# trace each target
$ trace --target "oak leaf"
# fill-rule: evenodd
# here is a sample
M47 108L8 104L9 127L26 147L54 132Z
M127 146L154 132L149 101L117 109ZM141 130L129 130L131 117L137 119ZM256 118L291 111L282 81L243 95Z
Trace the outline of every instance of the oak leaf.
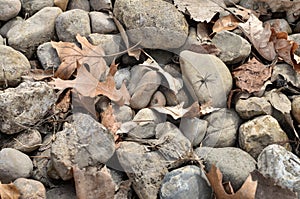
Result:
M231 14L223 17L222 17L216 21L212 29L214 30L212 31L216 33L224 30L233 30L238 27L238 26L240 22L241 21L237 19L234 15Z
M19 199L20 197L20 193L16 186L12 183L8 184L1 184L1 181L0 183L0 199Z

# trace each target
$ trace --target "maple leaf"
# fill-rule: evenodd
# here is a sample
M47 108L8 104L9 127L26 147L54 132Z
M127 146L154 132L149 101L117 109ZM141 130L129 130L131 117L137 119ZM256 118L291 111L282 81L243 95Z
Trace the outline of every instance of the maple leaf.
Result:
M106 68L106 63L103 57L105 53L103 49L100 45L96 46L90 44L86 38L82 37L78 34L76 37L77 41L81 44L82 49L78 47L75 43L65 42L51 42L52 46L56 49L59 57L61 61L60 65L55 73L55 77L62 79L69 79L74 72L77 68L77 61L81 65L86 64L89 66L91 74L98 80L104 72L105 74Z
M16 186L12 183L8 184L1 184L1 181L0 183L0 199L19 199L20 197L20 193Z

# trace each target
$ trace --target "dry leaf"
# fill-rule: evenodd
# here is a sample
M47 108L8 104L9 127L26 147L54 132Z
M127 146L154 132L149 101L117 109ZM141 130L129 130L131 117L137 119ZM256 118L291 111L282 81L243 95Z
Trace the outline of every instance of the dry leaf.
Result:
M106 69L106 63L103 57L105 54L103 49L100 45L96 46L90 44L86 38L79 35L76 36L77 41L81 44L82 50L74 43L66 42L51 42L53 47L57 50L58 55L61 61L61 63L59 67L55 73L55 77L62 79L69 79L76 69L77 67L77 61L81 65L86 64L89 66L91 74L98 80L101 76L101 75L105 73Z
M49 70L35 69L31 69L27 75L26 76L22 76L22 78L28 78L39 81L42 80L48 79L52 77L53 77L54 72L52 71L54 70Z
M1 181L0 183L0 199L19 199L20 197L20 193L16 186L12 183L8 184L1 184Z
M202 54L209 54L216 55L216 56L220 54L221 51L213 44L211 43L201 43L197 44L191 44L189 48L187 49L193 52L194 52Z
M61 95L56 103L54 107L55 113L66 113L69 109L71 105L71 90L67 90L67 92L61 94Z
M75 183L76 195L78 199L93 199L97 198L102 199L110 199L114 198L115 188L115 184L113 180L111 175L105 165L99 172L98 169L94 167L90 167L86 169L79 169L77 165L72 168Z
M243 90L241 91L246 91L250 93L256 92L260 91L264 84L271 76L272 68L264 65L258 61L254 58L251 59L251 60L244 64L236 68L232 73L233 77L235 80L237 86Z
M225 30L233 30L238 27L238 26L240 22L241 21L237 19L234 15L230 14L230 15L225 16L217 20L214 25L212 29L213 29L213 32L217 32L215 33Z
M64 11L68 8L67 7L69 0L54 0L54 5L60 8Z
M218 168L214 165L212 165L210 170L206 175L213 189L217 199L255 199L255 194L257 186L257 181L253 181L250 174L242 186L237 192L232 194L228 194L224 189L222 182L222 174ZM230 187L230 190L232 190L232 187ZM231 185L226 185L229 186Z
M107 108L101 114L101 124L102 124L113 134L115 142L116 141L117 141L119 137L119 135L117 135L117 131L118 131L121 125L121 123L117 121L114 114L114 110L111 104L109 104Z

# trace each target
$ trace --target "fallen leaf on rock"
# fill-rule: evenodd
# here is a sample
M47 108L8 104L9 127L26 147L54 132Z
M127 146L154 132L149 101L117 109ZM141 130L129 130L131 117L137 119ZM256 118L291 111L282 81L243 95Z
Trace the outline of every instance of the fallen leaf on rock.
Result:
M71 106L71 91L70 89L60 95L54 107L54 113L58 113L60 114L65 113L69 112L68 111Z
M113 180L111 175L105 165L100 171L95 167L91 167L83 169L78 168L78 166L73 166L72 170L73 170L74 181L75 183L76 195L78 199L93 199L97 198L106 199L110 199L114 198L115 188L115 184Z
M69 0L54 0L54 5L60 8L64 11L68 8L67 7Z
M230 15L225 16L217 20L214 24L213 28L212 28L215 33L225 30L233 30L238 27L238 26L240 22L241 21L237 19L234 15L230 14Z
M101 116L101 124L102 124L113 134L115 142L116 141L117 141L119 137L119 134L118 136L117 132L121 126L121 123L117 121L115 116L114 114L114 110L112 106L112 104L109 104L104 111L100 114Z
M96 79L100 79L101 75L105 73L106 69L106 63L103 57L105 54L103 49L100 45L96 46L90 44L86 38L79 35L76 36L77 41L82 45L80 49L75 43L65 42L51 42L52 46L56 49L59 57L61 61L60 65L55 73L55 77L62 79L69 79L74 72L77 68L77 61L81 65L86 64L89 66L90 72Z
M211 185L217 199L255 199L255 194L257 186L257 181L253 181L251 175L248 176L248 177L240 189L235 193L230 194L226 192L223 186L222 181L222 174L218 168L214 165L212 165L210 170L206 175ZM232 193L232 187L228 187L232 185L228 184L227 184L227 189L231 190Z
M266 81L271 77L272 73L272 67L270 67L266 66L259 62L256 58L252 58L251 60L233 70L232 74L237 86L243 90L241 91L246 91L250 93L256 92L260 91Z
M16 186L12 183L8 184L1 184L1 181L0 183L0 199L19 199L20 197L20 193Z
M31 69L27 75L21 77L24 78L30 78L37 81L48 79L52 77L53 77L54 73L53 70L49 70L35 69Z
M216 55L216 56L220 54L221 50L217 48L214 44L210 43L201 43L197 44L191 44L189 48L187 49L193 52L199 53L202 54L209 54Z

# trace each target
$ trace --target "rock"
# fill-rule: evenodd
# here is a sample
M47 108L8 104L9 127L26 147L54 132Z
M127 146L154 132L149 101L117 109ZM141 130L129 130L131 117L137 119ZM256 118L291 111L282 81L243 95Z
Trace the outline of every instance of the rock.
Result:
M298 34L292 34L288 36L288 39L291 40L295 41L296 43L300 43L300 33L296 33ZM300 56L300 50L298 47L297 49L294 53L299 56Z
M31 67L29 62L27 58L21 53L8 46L2 45L0 45L0 75L0 87L15 86L17 86L21 81L21 76L25 74L29 71Z
M159 49L178 48L184 44L186 39L188 35L188 25L184 17L184 15L177 10L174 5L160 0L144 0L146 1L132 0L129 1L125 0L116 0L114 6L113 12L118 20L125 25L128 33L130 40L134 43L142 42L140 43L144 48Z
M52 105L56 102L57 98L54 89L46 83L41 81L35 82L26 81L22 83L16 88L9 88L4 91L0 91L0 101L3 103L0 103L0 111L2 114L0 121L0 132L7 134L14 134L26 129L30 126L36 124L46 113Z
M278 84L278 88L279 87L285 86L286 83L289 83L296 87L300 88L300 74L295 71L291 65L287 64L276 64L274 68L273 69L271 80L272 83Z
M89 13L85 11L80 9L72 9L74 10L69 10L65 12L64 12L58 16L55 23L56 31L58 37L60 41L71 42L77 41L76 40L76 35L78 34L82 36L87 36L92 33L91 32L90 23L90 19L88 14Z
M264 24L269 23L271 26L272 27L278 28L276 27L280 28L275 30L277 31L286 32L286 33L291 34L292 32L292 30L288 22L284 19L271 19L266 21L265 20Z
M237 4L239 4L240 0L224 0L225 5L228 6L233 6Z
M172 52L166 50L154 49L145 49L146 52L161 66L165 68L165 65L173 61L172 60L172 59L174 55Z
M251 46L247 40L238 35L228 31L222 31L217 33L215 33L217 34L213 37L212 42L217 48L221 50L220 54L217 56L226 64L235 64L239 63L243 61L250 55L251 51Z
M208 122L205 120L203 120L195 117L193 118L181 118L180 127L179 127L182 132L189 140L192 143L193 147L199 146L200 143L203 139L207 130Z
M56 198L63 199L77 199L76 194L74 186L73 186L69 184L64 185L64 184L57 187L56 187L47 191L46 193L47 199L58 199Z
M299 97L295 97L292 102L292 114L296 120L299 125L300 125L300 97L298 96Z
M239 143L240 147L256 159L258 156L265 147L273 143L282 143L285 148L290 151L291 147L289 143L289 140L285 132L281 128L277 120L268 114L264 116L260 116L253 119L242 124L239 128Z
M242 150L238 148L231 147L219 148L204 147L200 147L195 150L195 154L199 157L204 159L206 172L210 170L212 164L219 168L223 176L223 182L228 182L229 180L232 186L233 186L234 190L238 190L242 185L250 173L252 171L256 169L256 162L249 154Z
M4 45L4 39L0 34L0 45Z
M166 106L166 99L164 95L161 91L156 91L153 95L150 102L150 107L157 106L162 107Z
M0 152L0 158L1 162L0 167L0 179L1 183L6 184L11 182L17 179L18 178L22 178L22 177L26 178L30 176L33 169L33 165L32 162L29 157L25 154L15 149L9 148L3 148Z
M24 15L27 14L30 16L31 16L43 8L48 7L52 7L54 5L54 1L52 0L21 0L22 2L22 11Z
M15 25L9 30L7 34L8 40L8 44L15 49L25 54L29 58L31 58L37 47L41 44L55 39L55 20L60 13L62 13L61 9L57 7L46 7L41 10L25 21L23 23L19 23ZM47 23L44 23L46 19Z
M226 107L227 97L232 87L232 78L229 70L227 67L220 59L213 55L205 54L201 54L195 53L191 51L184 51L180 53L180 66L182 71L183 79L191 95L195 95L198 99L201 104L211 102L213 107Z
M250 119L256 116L263 115L271 115L272 113L272 107L265 97L249 97L251 98L243 99L239 99L236 104L235 109L236 111L242 119Z
M276 144L272 144L263 149L263 150L258 157L258 163L257 161L258 170L265 176L273 178L279 185L290 189L294 191L294 192L298 192L298 196L300 193L300 183L299 185L300 179L300 159L295 155L291 152L287 151L284 147Z
M114 79L116 84L116 88L119 89L120 89L124 81L126 85L128 85L130 80L130 76L131 76L129 68L123 68L118 70L117 70L116 74L115 72Z
M240 119L236 112L233 110L223 108L218 111L212 113L204 118L208 123L206 134L202 142L203 146L216 147L227 147L234 146L236 142L237 138L238 130L240 122Z
M147 139L152 138L155 136L155 132L156 124L152 123L147 124L142 126L141 125L137 125L128 132L128 137L143 139Z
M204 171L198 167L189 165L184 167L174 170L166 174L164 178L160 189L159 196L162 199L175 199L173 198L180 199L190 198L197 199L205 199L212 198L213 193L208 180L206 176Z
M18 16L14 18L13 18L6 23L1 27L0 28L0 33L3 37L7 37L7 33L11 28L19 23L25 22L24 21L24 19Z
M20 192L21 196L20 195L20 199L46 199L46 190L44 186L41 182L35 180L23 178L18 178L13 182L14 184Z
M114 104L113 103L113 108L114 114L116 121L120 122L122 123L127 122L132 120L134 116L134 111L128 106L124 106L126 105L121 106Z
M56 140L53 142L51 150L51 157L52 163L54 167L59 175L63 180L68 180L72 178L72 167L76 164L79 168L83 168L87 166L93 166L97 165L101 163L106 163L110 158L113 154L115 149L114 144L114 140L112 134L101 124L95 120L89 115L80 113L75 113L72 118L73 118L72 123L64 123L64 129L56 134Z
M143 125L151 123L155 123L157 124L166 121L166 116L155 111L151 109L147 108L142 108L144 109L139 110L135 116L134 117L132 121L137 122L138 124L143 126Z
M118 30L111 16L110 16L106 13L93 11L89 13L91 24L92 33L108 34L109 33L118 32Z
M79 9L89 12L90 10L90 5L89 0L69 0L67 10Z
M44 70L51 69L57 69L61 62L58 56L57 52L52 46L51 42L47 42L38 46L37 51L37 55L40 62Z
M17 16L21 9L21 1L19 0L0 0L0 21L8 21L8 20L13 18L13 17Z
M112 4L111 0L89 0L90 2L91 10L98 11L108 9L112 9Z

